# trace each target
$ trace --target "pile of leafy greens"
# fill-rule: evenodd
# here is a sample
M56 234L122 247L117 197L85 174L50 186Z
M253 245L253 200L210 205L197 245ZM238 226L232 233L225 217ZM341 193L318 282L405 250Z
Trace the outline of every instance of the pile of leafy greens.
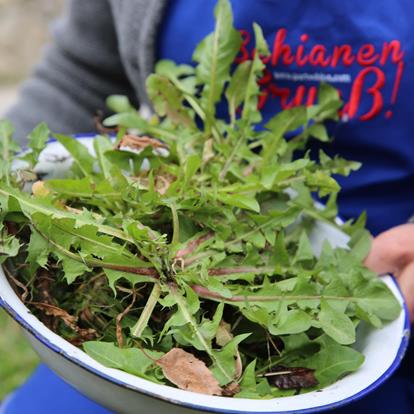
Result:
M195 67L162 61L147 81L147 92L157 115L145 120L122 95L109 97L108 104L116 114L104 121L105 127L117 127L118 136L96 135L91 152L73 137L53 135L74 160L64 177L43 176L39 156L51 136L46 124L41 124L29 135L29 151L22 154L12 138L13 130L9 122L0 123L0 195L1 223L0 258L9 280L29 308L49 327L105 365L157 382L207 394L256 398L268 398L321 388L358 369L365 358L353 348L359 323L367 323L377 328L400 315L400 305L386 285L361 264L369 248L369 234L364 228L364 217L338 226L350 237L349 248L333 248L327 241L318 253L309 238L317 222L336 226L338 184L332 175L347 175L360 165L320 152L316 161L305 150L309 140L329 141L324 121L337 119L341 104L337 92L327 85L321 85L316 105L282 111L261 127L262 116L258 110L259 82L269 50L259 26L254 25L256 52L253 58L232 68L241 43L240 33L233 28L229 0L219 0L215 10L216 27L194 50ZM216 118L216 105L224 98L228 104L228 120ZM314 196L325 198L325 209L315 204Z

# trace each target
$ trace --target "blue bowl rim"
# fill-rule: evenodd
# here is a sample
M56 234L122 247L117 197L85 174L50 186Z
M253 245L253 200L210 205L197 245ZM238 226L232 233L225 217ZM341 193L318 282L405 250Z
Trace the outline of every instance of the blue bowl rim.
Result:
M60 348L52 343L28 324L13 308L10 304L5 301L0 294L0 308L2 308L25 330L39 341L39 342L50 350L60 355L70 362L96 376L121 388L126 388L156 399L195 410L207 412L211 412L227 414L247 414L246 412L237 410L212 408L167 398L164 396L133 386L106 374L90 366L74 357L68 355ZM303 414L321 412L338 408L358 400L362 398L384 383L396 370L399 366L406 352L409 343L410 333L410 325L408 309L404 300L403 305L403 309L405 317L403 334L400 345L395 358L393 362L390 366L379 378L364 389L354 395L339 401L321 406L298 410L290 411L278 411L266 412L266 414ZM97 135L97 133L73 134L76 139L85 138L91 138ZM396 280L391 274L391 279L402 297L404 297ZM250 411L249 414L263 414L263 411ZM51 138L48 142L53 142L57 139Z

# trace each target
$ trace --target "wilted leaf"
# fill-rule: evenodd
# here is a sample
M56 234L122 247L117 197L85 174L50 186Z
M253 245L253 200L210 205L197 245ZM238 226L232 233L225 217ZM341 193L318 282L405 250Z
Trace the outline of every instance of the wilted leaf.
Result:
M165 76L156 74L152 74L147 78L146 85L148 94L153 104L155 109L160 116L168 116L171 121L177 124L182 124L188 126L190 126L194 124L193 120L189 113L188 109L183 105L184 96L182 91Z
M279 367L273 369L269 372L265 374L270 383L271 383L280 389L286 390L293 389L309 388L314 387L319 384L315 376L315 370L307 368L293 367Z
M31 302L31 304L37 308L43 310L46 315L52 316L61 320L70 328L75 331L78 329L76 325L78 318L70 314L65 310L53 305L46 303Z
M222 395L222 390L218 382L204 363L193 355L179 348L173 348L161 358L157 360L156 364L161 367L166 378L181 389L211 395Z

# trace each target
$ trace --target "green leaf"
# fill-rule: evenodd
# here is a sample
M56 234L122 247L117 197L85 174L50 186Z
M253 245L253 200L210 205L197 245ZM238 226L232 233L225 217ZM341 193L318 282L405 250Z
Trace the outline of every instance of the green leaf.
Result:
M13 126L10 121L6 120L0 120L0 133L1 141L6 140L10 140L12 137L15 131L14 127Z
M234 122L237 108L243 103L243 108L241 117L246 124L257 123L261 121L262 117L258 108L258 99L260 92L258 81L263 74L265 67L262 61L262 57L268 56L270 52L262 31L260 27L254 23L253 28L254 28L256 43L256 52L252 61L247 61L240 64L233 75L226 92L226 96L229 103L229 107L230 115Z
M230 80L228 87L226 88L225 95L228 103L228 107L230 116L234 121L236 117L236 111L244 101L249 78L251 71L252 65L252 61L244 61L238 65Z
M304 230L301 234L299 241L298 247L294 258L294 263L298 263L315 259L314 258L314 255L311 243L305 231Z
M318 105L313 106L308 108L309 116L312 117L316 117L320 120L328 120L326 119L338 120L338 111L342 105L338 90L334 87L327 83L321 83L318 90Z
M236 371L236 362L235 358L238 352L238 345L252 334L246 333L235 337L229 342L220 350L213 350L212 352L215 358L215 363L212 365L211 370L216 379L219 381L220 385L224 385L229 383L229 377L234 378ZM222 369L217 366L219 362L221 366L225 370L228 375L223 375Z
M177 311L168 319L163 328L162 333L168 332L170 328L185 326L188 322L193 325L196 324L192 316L196 314L200 307L200 302L198 297L191 288L187 287L185 289L186 296L185 297L185 303L181 298L181 294L178 292L172 292L162 300L160 300L161 305L170 307L177 304ZM198 327L192 331L199 333L198 338L204 348L206 345L204 337L200 337L200 333Z
M352 254L359 260L364 260L367 256L371 249L372 241L373 237L367 230L362 229L354 233L349 244Z
M297 278L295 286L291 294L295 296L303 296L309 298L299 299L298 302L298 306L302 309L315 309L319 306L320 302L320 289L316 284L311 282L310 278L303 274L300 274ZM316 299L310 299L313 295Z
M371 324L374 328L380 329L384 326L381 320L378 316L358 305L356 305L355 308L355 316L362 320L367 322Z
M350 295L345 285L340 278L335 275L333 275L330 283L324 288L323 293L324 296L350 297ZM333 308L339 312L344 313L348 307L349 301L343 300L327 300L327 303ZM334 270L331 271L334 273Z
M0 263L2 263L9 257L16 257L19 252L21 246L19 240L15 237L7 232L2 223L0 225Z
M254 197L249 197L244 195L238 194L229 195L221 194L217 197L219 201L225 204L232 206L254 211L255 212L260 212L260 205Z
M359 162L346 160L336 155L333 159L328 156L324 151L320 150L319 155L320 162L322 167L329 170L331 174L339 174L344 176L348 176L352 171L356 171L363 165Z
M364 356L357 351L347 346L342 346L327 338L318 340L321 345L320 351L313 356L309 357L304 360L304 366L316 370L315 375L319 382L319 388L322 388L336 381L344 376L357 370L364 363Z
M94 157L91 155L86 147L74 138L72 137L60 134L54 134L54 136L65 148L70 154L73 158L76 164L85 176L89 176L93 174L94 167L95 161Z
M115 295L116 293L115 285L118 281L122 279L126 280L130 282L132 286L139 283L154 283L155 279L148 276L129 273L117 270L110 269L106 268L104 272L108 280L109 286L113 291Z
M143 133L147 133L151 128L147 121L140 116L137 112L124 112L110 116L103 121L104 126L113 127L111 126L116 126L120 125L127 128L134 128L138 130Z
M94 198L105 200L122 199L122 194L120 191L116 191L108 181L102 181L97 185L91 182L90 178L86 177L81 179L71 179L49 180L45 183L46 188L58 194L63 198L82 198L89 199Z
M215 115L215 105L220 99L225 82L229 79L229 74L230 68L239 50L241 43L241 35L233 26L233 19L231 7L229 0L219 0L215 8L215 29L213 33L209 35L198 45L193 54L193 60L197 62L196 75L199 82L204 84L203 92L203 96L205 103L205 108L211 120Z
M28 163L32 168L37 162L39 155L43 150L45 148L50 136L50 131L47 125L42 121L28 136L28 145L31 151L20 158Z
M282 266L286 266L289 265L290 261L290 257L288 252L286 248L284 232L279 232L276 237L275 243L273 251L271 258L270 264L274 266L278 264Z
M248 364L243 373L243 375L240 382L240 386L242 390L242 391L251 390L255 392L256 390L256 372L255 374L256 366L256 359L253 360L253 361Z
M145 351L137 348L118 348L113 343L89 341L83 344L84 351L91 357L108 368L115 368L140 377L147 378L146 372L153 366L154 361L162 357L164 353L146 349Z
M179 65L170 60L162 60L156 63L155 69L155 73L164 76L168 78L176 85L186 94L195 95L195 90L196 84L194 76L195 72L195 68L191 65L181 64Z
M147 78L146 85L148 96L149 96L158 115L162 116L166 116L175 124L187 126L194 126L193 120L187 108L183 104L184 96L181 90L165 76L156 74L152 74Z
M9 205L11 202L14 206L11 211L20 211L30 220L35 213L40 213L50 217L61 218L68 218L75 219L77 225L84 225L86 224L99 225L99 231L102 233L117 237L125 241L133 241L127 234L113 227L103 224L97 218L86 211L80 212L75 215L59 209L50 203L50 199L38 199L29 197L27 193L11 188L0 181L0 199L8 199Z
M138 153L132 151L113 149L105 151L104 155L107 160L114 166L121 170L127 175L137 175L141 171L143 163L145 159L150 159L156 157L151 147L147 147Z
M271 131L277 136L283 136L285 133L296 130L302 126L306 123L306 111L305 107L299 106L280 112L272 118L265 124L265 128Z
M321 327L326 334L340 344L347 345L354 343L356 338L355 327L350 318L344 313L337 310L328 304L327 300L321 299L321 310L318 317Z
M206 342L211 346L211 341L216 336L223 314L224 304L220 303L217 307L214 315L212 320L204 317L198 327L199 331ZM177 341L181 344L185 346L189 346L190 345L194 346L197 350L204 351L204 343L201 342L189 324L181 327L174 330L174 336Z
M336 180L326 173L320 170L313 172L306 172L306 182L309 187L314 190L318 190L321 197L323 197L332 193L338 192L340 189L340 187Z
M325 126L321 124L314 124L308 129L308 133L315 138L322 142L327 142L329 141L329 137Z
M77 278L87 272L90 272L91 270L87 265L79 261L75 260L70 257L66 256L66 255L56 251L52 252L58 259L62 267L64 273L65 279L68 284L72 284Z
M98 136L94 139L93 144L94 148L101 172L106 180L110 179L111 175L112 165L105 156L105 152L111 150L113 146L112 142L108 137L104 136Z
M10 184L10 180L12 165L11 159L20 149L17 145L12 139L14 132L14 128L10 122L6 120L0 120L0 179L5 180L6 184Z
M278 335L295 334L307 331L311 326L312 319L310 315L305 312L301 310L290 310L284 314L282 320L278 323L269 327L269 332L273 335Z
M354 292L355 297L358 298L358 304L363 311L370 313L384 320L390 321L396 319L400 314L402 309L400 304L389 288L381 281L374 280L364 286L358 285Z
M207 340L211 340L216 336L219 325L222 320L223 315L224 305L223 303L219 303L217 307L212 320L206 319L203 320L200 325L200 330L202 334Z
M123 95L110 95L106 100L106 104L108 108L117 113L128 112L132 112L136 110L134 108L131 104L128 97Z
M45 267L47 263L49 252L50 247L46 239L40 235L37 231L33 229L31 234L30 239L27 250L28 251L27 262L30 266L31 271L35 272L38 267Z
M200 167L201 167L202 161L199 155L197 154L191 154L187 159L184 168L184 177L185 183L188 183L190 179L192 179L195 174Z
M258 107L258 98L260 93L260 89L257 81L262 77L265 66L262 61L262 57L269 56L270 52L261 28L255 22L253 26L255 37L256 46L255 51L255 55L253 59L249 76L246 87L246 91L244 101L242 115L242 119L250 123L259 123L262 119L261 114L257 107Z

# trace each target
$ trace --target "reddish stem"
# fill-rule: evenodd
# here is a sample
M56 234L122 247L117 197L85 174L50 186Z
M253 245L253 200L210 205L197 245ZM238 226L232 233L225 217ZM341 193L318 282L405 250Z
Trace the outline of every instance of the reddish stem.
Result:
M176 258L182 258L187 255L193 253L194 250L201 244L205 241L209 240L213 235L212 233L208 233L195 240L190 241L186 247L178 251L176 255Z
M246 267L228 267L226 268L215 268L209 269L208 274L211 276L221 276L234 274L243 273L259 273L264 272L270 270L266 268Z
M104 268L109 268L114 270L123 271L127 273L129 273L148 276L157 279L159 278L159 274L155 268L147 267L149 268L143 267L134 267L118 265L106 263L101 263L103 264L97 264L97 266L100 266Z

